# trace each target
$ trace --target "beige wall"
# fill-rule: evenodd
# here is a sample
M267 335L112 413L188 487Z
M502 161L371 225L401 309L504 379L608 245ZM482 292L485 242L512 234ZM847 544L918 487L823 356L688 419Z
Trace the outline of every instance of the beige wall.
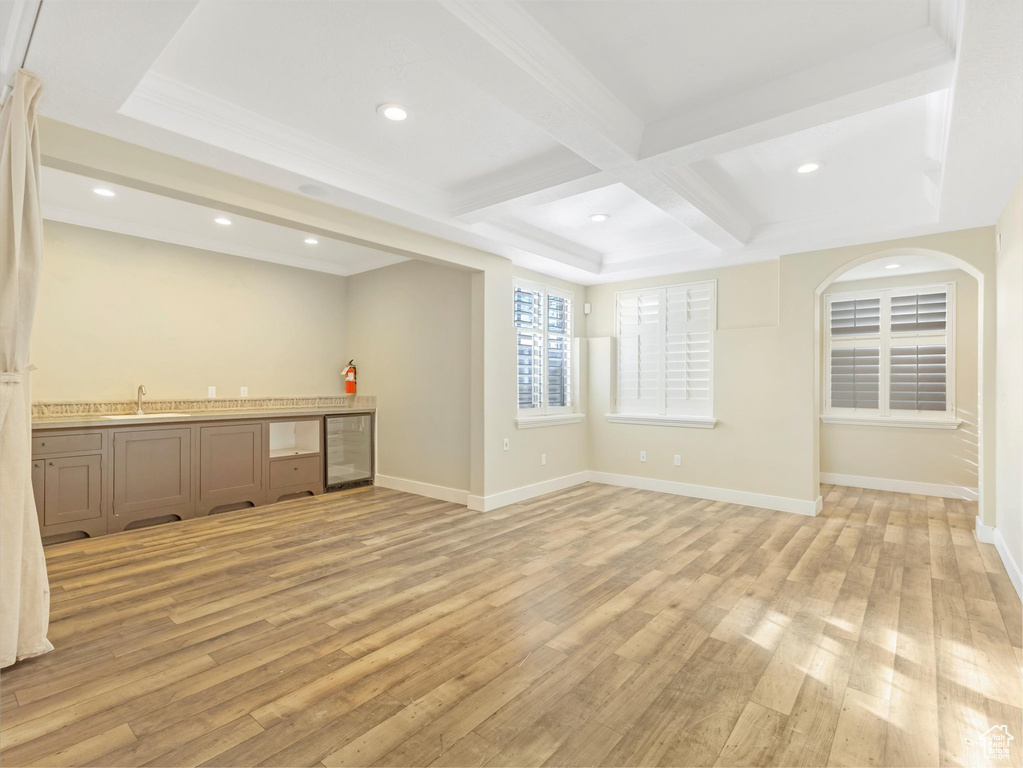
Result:
M44 258L32 345L34 401L132 399L139 384L146 384L149 398L203 398L212 384L220 397L238 397L241 386L248 386L249 397L332 394L341 392L340 371L346 359L345 278L55 222L47 221L44 228Z
M821 297L821 317L825 317L823 300L827 294L864 290L929 285L951 282L956 283L955 328L955 392L957 415L963 422L956 430L885 427L870 425L820 424L821 472L856 476L948 485L969 489L978 488L977 464L978 454L977 434L978 370L977 281L961 269L901 277L833 283ZM822 349L822 381L826 363Z
M471 272L422 262L410 261L348 277L348 356L356 361L359 391L377 397L378 474L465 491L470 489L471 361Z
M1017 575L1023 563L1023 178L1020 179L998 223L997 230L1001 240L997 258L997 314L998 318L996 387L997 415L997 507L994 522L1015 562Z
M582 472L589 468L588 424L585 420L576 424L564 424L524 429L513 426L507 433L510 443L508 459L496 481L500 490L515 488ZM581 340L577 365L580 371L586 371L587 347L585 343L587 320L582 307L586 299L586 287L519 268L512 268L513 276L533 282L544 284L572 292L574 299L574 335ZM586 375L579 375L577 379L577 409L589 419L593 416L588 412ZM508 308L509 323L513 322L510 302ZM541 464L541 454L546 454L546 465ZM515 372L513 367L511 380L514 386ZM514 335L511 357L514 361Z
M587 326L590 337L590 412L591 470L765 494L808 502L817 498L820 460L817 447L819 386L816 322L821 290L844 269L880 253L934 251L957 257L986 275L994 275L993 229L987 228L783 256L778 261L590 287L586 295L593 308ZM718 330L715 341L714 429L609 424L603 415L611 409L611 388L614 372L611 341L614 331L614 293L620 290L710 279L718 280ZM993 400L993 337L984 337L987 402ZM988 329L994 326L993 280L986 280L983 312ZM993 456L993 412L985 414L987 455ZM986 466L988 502L994 501L993 461ZM913 480L919 467L906 462L897 479ZM967 449L957 448L955 468L960 474ZM682 467L673 466L673 454L682 454ZM971 439L969 426L954 435ZM639 451L647 451L647 463L639 462ZM967 331L972 320L964 316Z
M591 468L597 471L794 498L798 498L792 478L795 470L789 463L789 431L777 412L777 403L783 399L776 373L781 338L778 326L778 262L762 263L590 287L587 295L592 308L588 324L591 340L590 360ZM714 415L719 424L713 429L706 429L609 423L604 416L613 409L612 386L615 368L613 350L615 293L622 290L695 281L717 279L717 331L714 344ZM681 454L681 468L673 465L674 454ZM639 462L639 451L647 451L647 462Z

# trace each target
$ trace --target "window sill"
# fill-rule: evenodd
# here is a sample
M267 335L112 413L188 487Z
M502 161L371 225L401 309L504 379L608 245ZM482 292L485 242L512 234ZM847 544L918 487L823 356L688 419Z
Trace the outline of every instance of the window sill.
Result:
M711 429L716 426L717 420L711 417L691 416L671 416L607 413L605 416L608 422L643 425L700 428Z
M567 414L559 414L540 416L518 417L515 421L517 429L535 428L540 427L579 423L585 418L585 414L571 413Z
M899 418L867 416L820 415L821 422L831 424L919 428L930 429L957 429L963 420L954 418L928 419Z

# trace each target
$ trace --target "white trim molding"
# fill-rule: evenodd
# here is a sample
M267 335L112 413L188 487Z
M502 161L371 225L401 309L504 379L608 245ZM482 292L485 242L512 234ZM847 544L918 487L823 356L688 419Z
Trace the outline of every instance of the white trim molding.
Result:
M821 472L820 477L820 482L829 484L863 489L894 492L971 501L977 501L979 497L978 489L961 486L938 484L894 479Z
M993 544L1019 597L1023 602L1023 572L1012 556L1000 531L997 527L984 525L977 516L975 527L975 536L980 543Z
M582 484L590 480L590 474L587 470L555 478L542 482L508 490L487 496L468 495L467 508L476 511L487 512L536 497Z
M805 500L663 480L593 471L583 471L569 475L483 497L469 495L467 505L469 509L486 512L553 492L589 482L639 489L760 508L809 516L816 516L824 506L820 495L814 500Z
M385 488L401 491L430 498L468 506L470 496L468 491L411 480L378 474L374 480L375 485Z
M574 424L579 423L584 420L586 414L574 413L567 414L556 414L540 416L526 417L520 417L515 419L515 424L518 429L523 429L568 424Z
M824 506L820 495L814 500L805 500L746 491L728 489L643 477L592 471L589 478L593 482L659 492L742 505L815 517Z
M716 426L717 420L711 417L690 416L643 415L616 413L608 413L604 416L609 423L617 423L656 426L686 427L712 429Z
M827 414L820 415L821 422L832 424L866 426L901 427L933 429L957 429L963 421L957 418L953 419L944 418L938 419L895 419L887 417L858 416L842 416Z

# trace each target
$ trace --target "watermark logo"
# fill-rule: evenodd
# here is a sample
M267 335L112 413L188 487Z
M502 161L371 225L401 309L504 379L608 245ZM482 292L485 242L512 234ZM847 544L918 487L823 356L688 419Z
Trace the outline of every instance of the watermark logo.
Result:
M994 726L989 729L982 735L984 740L983 745L985 757L991 759L1001 759L1008 760L1010 753L1010 743L1015 739L1009 732L1007 726L1003 724Z

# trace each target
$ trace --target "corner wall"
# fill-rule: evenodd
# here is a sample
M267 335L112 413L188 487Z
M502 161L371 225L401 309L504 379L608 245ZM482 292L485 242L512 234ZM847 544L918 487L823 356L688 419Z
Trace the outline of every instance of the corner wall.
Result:
M382 484L415 492L464 501L470 489L472 272L413 260L347 277L348 342L345 360L353 357L357 367L359 391L377 396L377 474L384 477ZM445 491L399 484L393 480L425 484L461 493L445 495Z
M996 446L997 506L993 522L1001 542L995 541L1018 592L1023 596L1023 587L1020 569L1023 565L1023 177L1020 178L1000 218L996 230L1001 242L997 255L997 336L996 399L997 423Z

